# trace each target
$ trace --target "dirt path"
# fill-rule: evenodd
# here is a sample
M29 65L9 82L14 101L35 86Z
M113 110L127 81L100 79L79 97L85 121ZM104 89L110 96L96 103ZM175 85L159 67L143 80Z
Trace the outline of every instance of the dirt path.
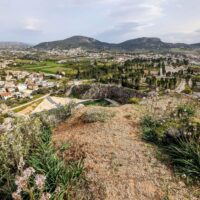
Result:
M69 141L81 145L86 155L84 162L84 164L87 170L87 178L93 183L101 184L104 189L105 196L95 195L95 185L91 189L94 193L94 199L117 200L169 200L166 198L170 196L170 200L176 200L195 199L191 194L182 181L175 181L174 177L169 169L155 158L155 150L149 145L145 143L140 139L141 137L139 127L140 113L139 108L128 105L120 107L112 108L105 108L109 111L111 110L116 112L116 117L105 123L93 123L87 124L82 122L81 117L84 112L89 109L94 109L91 107L83 108L79 110L66 122L62 124L55 130L54 137L54 142Z
M14 107L7 110L8 111L13 111L17 109L24 108L22 107L30 105L40 100L44 99L50 95L51 94L47 94L43 96L34 100L27 103L23 104L19 106Z
M179 85L176 89L175 91L178 93L180 93L185 89L186 81L185 79L182 79Z

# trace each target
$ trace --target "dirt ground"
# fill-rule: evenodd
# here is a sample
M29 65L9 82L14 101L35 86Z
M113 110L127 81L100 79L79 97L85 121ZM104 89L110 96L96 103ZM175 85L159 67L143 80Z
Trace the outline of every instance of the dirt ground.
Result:
M97 123L84 123L81 118L84 112L89 109L93 109L95 107L85 107L78 110L66 122L61 124L54 132L53 139L55 143L62 141L68 141L80 145L85 154L84 165L87 171L86 175L88 180L92 183L90 189L94 195L94 199L117 200L184 200L188 199L193 200L198 200L194 197L195 189L193 188L189 188L179 179L174 177L170 168L156 159L156 153L155 148L141 140L141 133L139 125L141 115L141 106L126 105L121 107L105 108L108 112L111 111L116 113L115 117L105 123L95 122ZM99 192L98 186L102 188L103 192Z

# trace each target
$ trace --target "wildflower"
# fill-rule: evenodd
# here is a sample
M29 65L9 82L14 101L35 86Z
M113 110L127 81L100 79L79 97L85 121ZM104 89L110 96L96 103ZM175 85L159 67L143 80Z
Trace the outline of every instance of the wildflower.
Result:
M36 175L35 179L35 183L40 191L41 190L44 188L46 177L43 175Z
M13 193L12 194L12 198L15 200L22 200L21 195L16 192L15 192Z
M188 136L191 136L193 134L190 132L189 131Z
M51 194L49 193L43 193L41 197L41 200L49 200L51 198Z
M183 173L182 178L186 179L184 178L187 178L186 174L184 174Z
M20 160L18 166L18 170L22 170L25 164L24 159L23 161L23 157L20 157Z
M18 187L16 193L19 194L20 194L22 190L20 190L22 189Z
M27 188L27 179L24 177L17 176L15 182L15 184L19 187L17 188L24 189L22 188Z
M27 168L27 169L23 171L23 176L27 179L29 179L32 174L35 173L35 169L34 169L31 167Z
M55 193L59 193L61 190L62 189L58 186L57 188L56 186Z

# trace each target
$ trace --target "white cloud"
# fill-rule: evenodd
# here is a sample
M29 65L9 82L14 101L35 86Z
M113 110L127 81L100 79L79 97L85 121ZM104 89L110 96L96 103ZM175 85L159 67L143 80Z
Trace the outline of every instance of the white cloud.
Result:
M25 20L25 24L24 27L26 30L33 31L40 31L42 27L43 22L40 20L36 18L30 17L32 18L28 18Z

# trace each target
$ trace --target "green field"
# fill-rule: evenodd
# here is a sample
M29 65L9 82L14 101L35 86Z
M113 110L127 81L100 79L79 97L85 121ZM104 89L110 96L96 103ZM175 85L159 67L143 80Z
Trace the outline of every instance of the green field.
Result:
M90 62L86 60L87 61L83 61L75 62L70 61L64 64L58 64L57 61L36 61L32 62L31 60L18 60L20 59L16 60L17 65L15 68L19 69L17 70L22 70L34 72L40 72L52 74L55 74L59 72L65 72L66 76L68 77L72 77L76 75L77 74L77 70L79 67L79 70L83 71L86 69L88 69L88 67L90 64Z

